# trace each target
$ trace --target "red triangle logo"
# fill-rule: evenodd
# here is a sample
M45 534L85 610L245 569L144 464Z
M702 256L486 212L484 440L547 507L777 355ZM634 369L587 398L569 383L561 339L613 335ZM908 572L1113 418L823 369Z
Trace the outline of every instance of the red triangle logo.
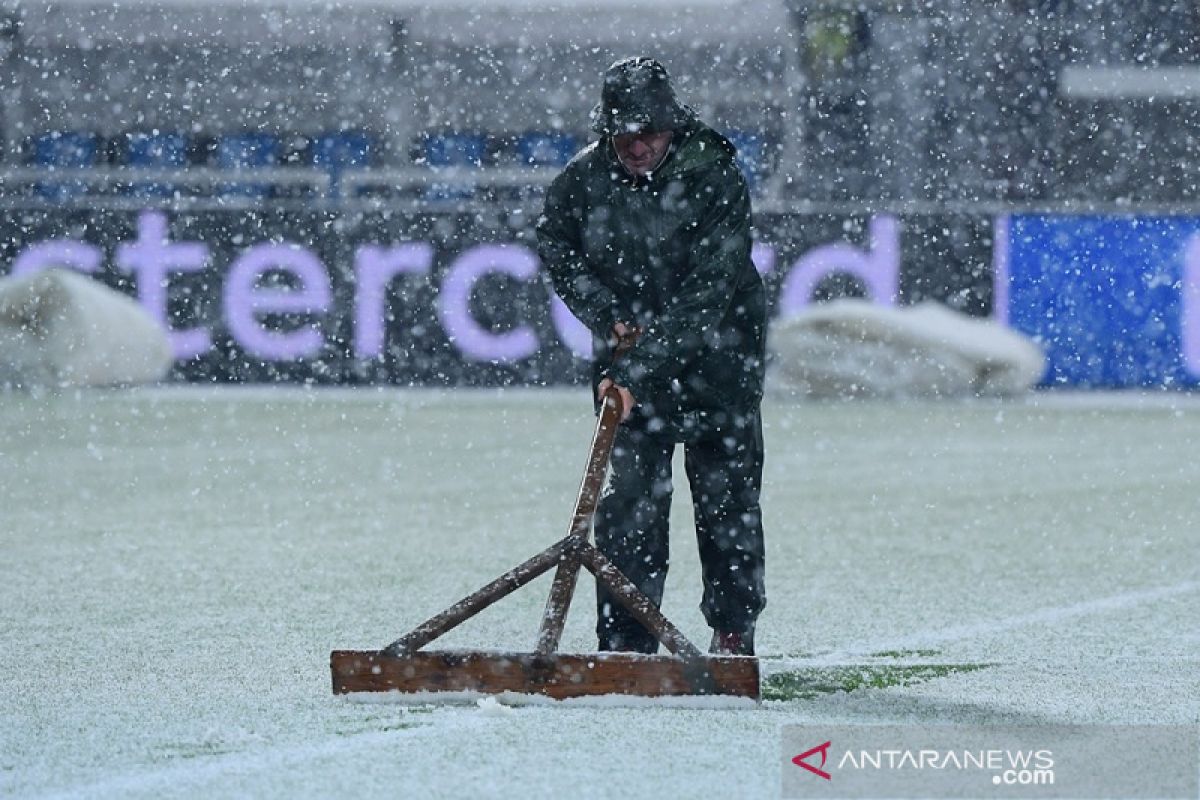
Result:
M831 740L826 742L796 756L792 759L792 763L809 771L818 776L827 780L831 780L831 775L822 769L826 763L828 750L831 745ZM819 768L806 762L805 759L819 752L821 757Z

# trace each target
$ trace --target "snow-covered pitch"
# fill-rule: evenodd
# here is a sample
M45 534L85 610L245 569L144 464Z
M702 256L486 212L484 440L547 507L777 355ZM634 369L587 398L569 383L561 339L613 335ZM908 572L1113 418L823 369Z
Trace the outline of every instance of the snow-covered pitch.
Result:
M1104 721L1195 723L1200 717L1200 465L1200 396L1034 394L1025 399L946 402L767 403L765 497L769 599L759 638L768 698L758 709L665 708L651 704L511 707L492 701L435 708L332 697L327 654L334 648L377 648L566 533L592 425L585 390L506 391L209 389L169 388L0 395L0 631L0 797L332 797L379 793L397 797L777 797L781 788L781 726L791 723L998 722L1027 724ZM545 577L448 636L447 646L530 649L549 582ZM665 610L695 641L706 642L687 490L677 477L674 554ZM591 649L591 583L584 580L568 623L564 650Z

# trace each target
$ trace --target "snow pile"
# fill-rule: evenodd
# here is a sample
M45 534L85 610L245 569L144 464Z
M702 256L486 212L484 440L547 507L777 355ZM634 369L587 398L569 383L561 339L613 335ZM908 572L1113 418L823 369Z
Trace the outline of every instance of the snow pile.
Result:
M164 376L173 359L166 333L135 301L85 276L72 271L53 269L0 281L0 385L28 387L125 385L156 381Z
M929 301L903 308L881 306L860 300L841 300L811 307L798 316L776 322L769 338L772 354L770 387L783 393L821 397L940 397L974 395L1000 396L1021 393L1033 387L1045 372L1045 357L1040 347L1028 337L989 319L974 318Z

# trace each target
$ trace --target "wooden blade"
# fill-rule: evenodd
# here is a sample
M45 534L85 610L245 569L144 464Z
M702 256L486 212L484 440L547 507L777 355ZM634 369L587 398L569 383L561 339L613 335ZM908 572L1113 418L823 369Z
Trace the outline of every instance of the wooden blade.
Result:
M758 660L752 657L704 656L695 659L626 653L552 654L458 651L422 651L400 656L388 656L382 651L332 651L331 662L334 693L369 692L458 692L538 694L557 699L613 694L658 697L702 695L732 696L760 700Z

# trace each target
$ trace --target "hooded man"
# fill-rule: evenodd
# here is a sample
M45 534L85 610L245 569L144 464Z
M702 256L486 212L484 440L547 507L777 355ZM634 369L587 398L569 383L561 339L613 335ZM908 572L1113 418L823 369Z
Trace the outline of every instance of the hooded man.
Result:
M592 111L591 124L600 139L577 154L550 186L537 228L539 252L555 291L594 335L593 387L597 402L611 386L620 394L626 414L616 435L609 483L597 509L595 532L598 547L654 602L661 603L668 564L668 524L672 491L672 457L677 443L683 443L703 572L702 612L714 631L711 653L753 655L755 621L764 604L764 549L759 502L763 460L760 406L763 384L766 310L763 285L751 261L750 202L746 181L736 165L734 146L678 101L666 68L653 58L635 57L617 61L605 72L601 101ZM601 650L656 652L657 640L602 587L598 591L598 636ZM615 341L634 328L641 332L633 348L613 363Z

